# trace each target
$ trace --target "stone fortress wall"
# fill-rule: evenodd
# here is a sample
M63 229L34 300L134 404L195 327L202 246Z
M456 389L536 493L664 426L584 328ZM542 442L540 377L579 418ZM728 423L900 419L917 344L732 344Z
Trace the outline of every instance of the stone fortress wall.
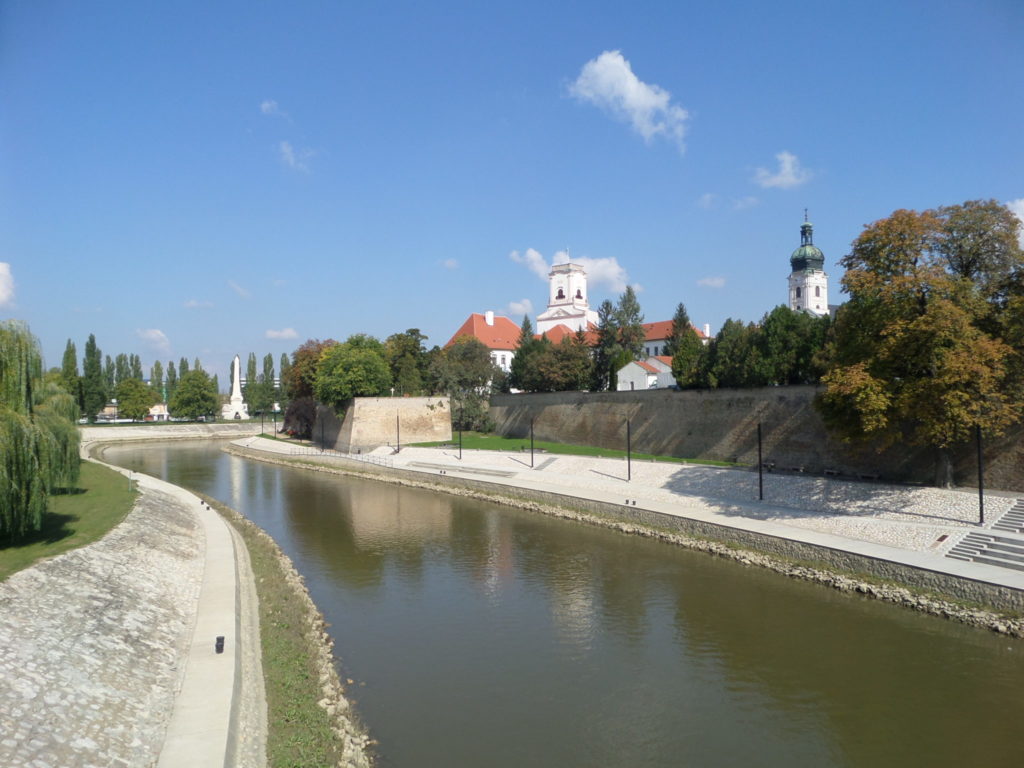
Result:
M829 436L812 403L820 388L812 386L768 387L764 388L674 391L664 390L586 393L582 392L492 395L490 412L499 434L528 438L532 418L536 439L625 449L627 418L630 422L632 449L637 452L757 464L757 424L762 423L763 459L781 469L801 468L810 473L836 472L851 477L868 476L890 481L932 484L935 478L935 450L899 445L879 453L873 447L847 445ZM985 482L987 488L1024 492L1024 428L1018 426L1002 437L984 440ZM954 450L955 481L958 485L977 486L977 454L973 441Z
M313 441L344 453L368 452L378 446L450 440L452 436L449 398L445 397L421 397L377 398L354 398L346 409L343 419L339 419L332 408L321 404L317 406L317 417L313 430Z

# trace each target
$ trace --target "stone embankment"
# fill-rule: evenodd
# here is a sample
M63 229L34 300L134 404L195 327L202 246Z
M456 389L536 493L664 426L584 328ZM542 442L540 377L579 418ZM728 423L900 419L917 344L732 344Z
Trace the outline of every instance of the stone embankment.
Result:
M203 572L203 540L193 514L165 494L153 490L144 494L126 519L102 540L12 575L0 589L0 766L151 766L159 756L177 691L181 683Z

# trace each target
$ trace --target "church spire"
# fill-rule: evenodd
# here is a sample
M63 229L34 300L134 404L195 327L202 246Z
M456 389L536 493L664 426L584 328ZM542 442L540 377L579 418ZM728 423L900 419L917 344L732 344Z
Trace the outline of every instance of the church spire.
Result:
M804 222L801 226L801 246L813 246L813 226L808 219L808 209L805 207L804 216Z

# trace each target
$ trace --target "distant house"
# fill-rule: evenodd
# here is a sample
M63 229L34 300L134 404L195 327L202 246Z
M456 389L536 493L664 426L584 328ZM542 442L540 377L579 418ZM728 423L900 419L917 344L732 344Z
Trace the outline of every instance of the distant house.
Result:
M667 356L650 356L644 360L633 361L620 368L617 374L617 391L623 391L668 388L675 385L675 380L672 373L672 358Z
M645 332L644 352L649 357L657 357L665 354L666 345L671 335L673 322L670 320L642 324ZM710 336L710 326L706 323L702 330L693 325L693 329L704 344L707 344Z
M445 349L451 346L461 337L475 338L488 348L493 363L504 371L509 372L520 333L520 327L508 318L503 316L496 316L492 310L482 314L473 312L445 345Z
M161 421L168 421L170 417L167 405L164 403L158 403L151 407L145 419L146 422Z

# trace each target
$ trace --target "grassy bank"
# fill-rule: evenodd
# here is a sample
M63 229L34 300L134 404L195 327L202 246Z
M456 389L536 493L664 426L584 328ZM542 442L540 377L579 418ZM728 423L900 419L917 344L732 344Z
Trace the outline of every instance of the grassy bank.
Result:
M361 752L367 741L360 727L349 719L351 715L337 679L323 620L309 596L300 577L269 535L231 509L208 497L203 498L239 531L248 549L258 595L262 659L268 719L267 764L273 768L297 768L363 764L353 752Z
M462 447L467 450L489 450L519 452L530 450L530 438L515 438L476 432L464 432L462 436ZM534 440L534 449L545 453L613 458L625 458L627 454L626 450L610 449L588 446L583 446L538 440ZM676 463L687 463L717 466L737 466L733 463L720 461L674 457L635 452L631 452L632 459ZM412 444L418 447L432 447L458 445L458 437L456 433L451 441L441 441L418 443Z
M16 543L0 547L0 580L39 561L88 544L99 539L124 519L134 504L137 492L128 488L128 480L117 472L90 462L83 462L77 487L66 493L55 495L50 498L49 511L43 518L41 530Z

